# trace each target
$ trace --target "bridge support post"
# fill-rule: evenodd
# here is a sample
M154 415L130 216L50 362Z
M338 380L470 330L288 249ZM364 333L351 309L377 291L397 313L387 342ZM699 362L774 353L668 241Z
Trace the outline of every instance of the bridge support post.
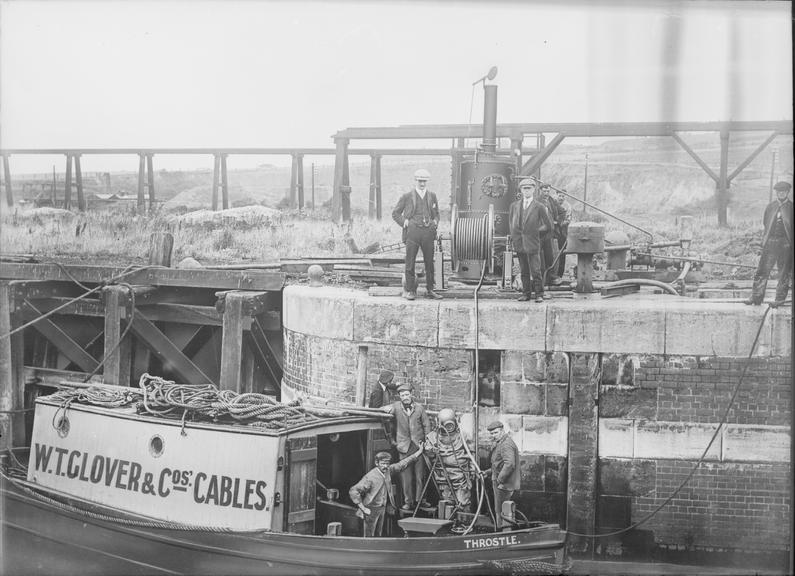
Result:
M71 209L71 199L72 177L72 158L71 154L67 154L66 157L65 185L64 196L64 209L69 210Z
M720 133L720 162L719 179L717 183L716 196L716 201L718 213L718 223L719 227L727 227L727 222L729 181L728 176L728 159L729 137L729 131L724 129Z
M154 184L153 161L153 154L146 154L146 160L147 182L149 205L149 213L153 214L155 210L155 189Z
M11 180L11 176L9 164L9 159L8 155L3 155L2 160L3 164L4 180L4 185L6 193L6 202L9 207L13 207L14 203Z
M343 192L342 188L348 184L345 178L348 172L347 168L348 148L349 140L345 138L335 138L336 149L334 171L334 180L332 194L332 220L339 222L343 217Z
M146 213L146 207L144 190L145 186L145 174L146 170L145 159L145 155L141 153L139 155L138 182L137 195L137 212L140 216Z
M75 176L77 191L77 196L78 210L82 212L86 210L86 201L84 193L80 158L80 154L73 155L74 162Z
M371 154L370 179L370 191L368 207L368 215L370 219L375 218L380 221L382 218L382 201L381 178L381 154Z

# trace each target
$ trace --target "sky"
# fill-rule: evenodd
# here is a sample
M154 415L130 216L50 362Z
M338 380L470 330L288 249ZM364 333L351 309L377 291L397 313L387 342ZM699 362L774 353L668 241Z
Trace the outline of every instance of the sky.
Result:
M332 134L347 127L482 122L483 92L471 84L497 65L498 122L555 122L769 120L792 119L791 2L636 2L368 1L279 2L275 1L0 0L0 148L138 147L262 147L295 146L333 147ZM85 157L83 169L137 169L137 158ZM12 171L53 164L53 157L12 156ZM212 167L212 159L157 158L158 166Z

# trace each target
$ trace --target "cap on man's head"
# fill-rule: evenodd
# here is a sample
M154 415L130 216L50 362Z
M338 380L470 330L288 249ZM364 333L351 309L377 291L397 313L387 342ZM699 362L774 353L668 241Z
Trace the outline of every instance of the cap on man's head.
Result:
M526 179L521 180L519 184L519 189L526 188L534 187L537 185L536 184L534 180L529 178L524 178Z
M397 389L399 393L404 391L411 392L413 391L413 386L409 383L403 383L399 385Z
M540 187L543 190L548 190L550 189L550 185L546 183L542 183Z
M774 190L779 191L789 191L791 188L791 184L787 182L783 181L778 181L774 186Z
M430 173L425 169L419 169L415 171L414 176L415 180L429 180L430 178Z
M391 382L394 378L394 372L387 370L382 370L379 376L379 382L385 386Z
M392 458L390 452L381 451L377 453L376 452L375 459L377 461L386 461L391 462Z
M490 431L497 429L502 429L504 426L502 422L498 420L492 422L487 425L487 430Z

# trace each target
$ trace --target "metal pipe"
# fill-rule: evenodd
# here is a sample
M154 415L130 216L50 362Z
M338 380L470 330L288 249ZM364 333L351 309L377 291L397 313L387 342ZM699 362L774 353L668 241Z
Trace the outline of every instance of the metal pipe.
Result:
M631 279L625 279L609 283L602 286L602 288L606 289L630 285L646 285L660 288L673 295L679 296L680 294L669 284L651 279L639 278L633 278Z
M497 135L497 85L484 85L484 115L483 136L482 149L486 152L492 154L496 153Z
M642 256L649 256L653 258L660 258L676 260L681 260L691 262L705 263L746 268L752 269L756 269L758 266L750 265L746 265L734 263L709 260L699 258L689 257L665 256L655 255L650 253L640 252L635 253Z
M567 197L582 203L589 207L609 216L614 219L640 231L649 236L650 239L653 239L653 234L646 230L622 219L609 212L608 212L573 195L548 183L544 182L539 179L536 179L539 184L547 185L552 189L563 194Z

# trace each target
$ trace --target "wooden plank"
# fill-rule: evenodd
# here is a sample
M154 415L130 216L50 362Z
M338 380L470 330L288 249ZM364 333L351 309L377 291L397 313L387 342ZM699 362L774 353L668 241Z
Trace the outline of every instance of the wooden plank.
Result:
M104 345L104 354L105 362L103 368L104 383L125 386L130 386L131 356L130 338L121 341L122 326L122 313L127 302L128 292L126 288L119 286L109 286L103 289L105 304Z
M255 270L236 270L141 268L124 277L124 281L130 284L218 289L232 289L279 291L284 287L285 277L284 273ZM103 266L82 266L71 265L3 263L0 264L0 279L37 280L56 280L71 281L75 279L81 282L90 284L103 283L125 272L126 268Z
M98 361L84 350L82 346L73 340L73 338L48 318L44 318L31 326L51 342L71 361L87 372L93 372L98 366ZM29 302L24 302L23 307L28 315L29 313L33 318L42 316L42 312L35 306Z
M212 383L212 379L205 374L149 320L140 315L136 315L133 321L132 330L152 353L164 362L168 362L175 372L188 384L199 384Z
M236 292L227 293L223 320L222 346L220 376L220 388L241 392L241 365L243 334L243 308L246 295Z

